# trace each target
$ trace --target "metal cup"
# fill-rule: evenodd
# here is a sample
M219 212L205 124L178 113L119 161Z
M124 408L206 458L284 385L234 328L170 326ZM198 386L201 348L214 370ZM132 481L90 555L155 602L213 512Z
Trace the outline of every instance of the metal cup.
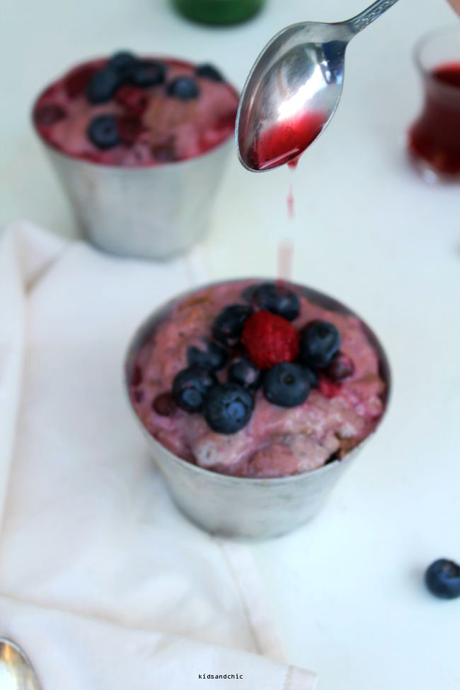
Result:
M71 203L77 223L85 237L98 248L116 255L150 259L165 259L189 249L205 234L209 227L213 202L234 141L232 135L221 144L208 152L189 160L142 168L101 165L66 155L44 142L47 152Z
M131 408L146 438L153 458L165 481L169 491L177 507L197 526L215 535L242 540L260 540L281 536L299 527L314 517L323 505L333 487L366 443L369 437L341 460L335 460L321 468L293 476L263 479L227 476L207 470L187 462L169 451L147 432L135 412L129 394L129 386L138 352L142 346L151 336L157 326L175 303L188 295L191 291L179 296L151 314L136 332L128 350L125 362L125 385ZM378 354L380 365L380 374L387 385L385 405L387 409L391 383L391 374L388 360L383 348L372 330L364 323L366 334ZM355 314L339 302L310 288L297 286L309 300L325 308L348 314Z

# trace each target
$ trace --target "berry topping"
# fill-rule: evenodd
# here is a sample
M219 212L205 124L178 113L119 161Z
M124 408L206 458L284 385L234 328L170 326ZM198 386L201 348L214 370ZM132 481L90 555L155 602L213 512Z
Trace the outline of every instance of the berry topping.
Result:
M212 329L213 337L227 346L234 346L239 340L246 321L253 313L253 309L247 305L234 304L226 307L220 312L215 321Z
M178 153L176 147L176 139L173 135L161 142L158 142L151 146L151 154L153 158L159 162L165 163L174 161L179 160Z
M108 64L109 67L119 74L124 76L128 74L137 62L137 58L131 52L127 51L120 51L116 53L109 59Z
M334 382L325 378L321 376L319 378L319 382L318 387L321 394L326 398L331 399L335 397L340 394L341 390L341 384L338 382Z
M176 409L176 405L173 397L170 392L166 392L159 395L154 399L152 404L152 408L158 415L167 417L172 415Z
M144 61L138 61L131 70L130 75L130 79L133 84L142 88L152 87L164 83L166 76L166 67L163 63L152 61L142 60Z
M276 365L265 374L263 382L263 387L265 396L270 403L283 407L290 408L303 404L307 400L311 387L307 372L300 365L292 363L282 363Z
M190 413L198 412L202 411L206 397L211 390L216 386L218 382L214 373L208 369L201 367L193 366L179 372L174 379L172 389L173 398L178 406L184 410Z
M51 104L45 104L36 109L35 114L35 121L37 125L45 127L53 125L61 120L65 118L66 114L63 108L59 105L49 103Z
M109 102L111 100L120 84L120 75L114 70L107 67L94 73L90 80L86 90L86 94L88 99L91 104L97 104Z
M209 394L205 402L204 413L205 419L212 430L218 433L225 434L232 434L237 432L246 426L252 414L254 403L252 397L249 392L240 386L234 383L226 383L215 387Z
M299 353L299 336L292 324L282 317L267 311L259 311L248 318L243 328L242 341L248 351L250 359L259 369L266 370L278 363L295 361Z
M334 358L324 371L325 376L331 380L339 382L353 375L355 370L354 362L345 354L340 351Z
M229 382L235 383L249 390L255 390L260 386L262 378L262 373L250 360L244 357L241 357L231 362L228 371L228 378Z
M307 367L303 367L306 374L309 380L311 388L317 388L319 385L319 378L316 372L313 370Z
M116 146L120 143L120 137L117 125L117 118L113 115L101 115L94 118L89 124L87 131L88 137L93 144L100 149L110 149Z
M134 401L139 404L143 402L145 395L145 391L142 389L137 389L132 392L132 396Z
M127 146L133 145L144 131L144 128L141 121L135 116L124 116L117 119L117 125L120 141Z
M205 78L215 82L223 82L224 78L222 74L212 65L208 63L200 65L196 68L196 75L199 77Z
M244 300L250 304L252 304L254 294L256 289L257 289L258 285L256 285L252 284L248 286L242 291L241 296Z
M302 362L315 369L322 369L328 366L332 361L339 351L341 343L341 339L339 331L332 323L324 321L314 321L307 325L301 334L300 343L300 357Z
M184 76L179 76L172 80L167 86L167 92L169 96L183 100L191 100L195 99L199 96L200 90L198 84L192 77Z
M460 566L454 562L446 559L439 559L429 566L425 573L425 583L431 593L440 598L447 599L452 599L460 597Z
M141 367L137 364L136 364L132 373L130 384L135 387L139 386L142 383L143 379L143 373Z
M210 369L216 371L221 369L225 366L227 359L227 352L222 346L214 342L203 339L201 346L189 346L187 353L187 361L190 366L198 366Z
M71 71L65 80L64 85L65 91L69 99L73 99L76 98L84 93L92 77L99 70L91 65L84 65Z
M148 97L144 90L143 90L138 87L127 85L122 85L117 91L115 97L116 102L120 104L132 115L142 115L146 110L148 103Z
M300 299L298 295L281 283L264 283L256 288L253 294L252 299L254 306L267 311L272 312L290 321L294 320L300 314Z

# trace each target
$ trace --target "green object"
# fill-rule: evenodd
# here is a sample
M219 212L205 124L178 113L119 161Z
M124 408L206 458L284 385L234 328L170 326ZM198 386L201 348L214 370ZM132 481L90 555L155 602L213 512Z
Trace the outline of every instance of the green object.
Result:
M201 23L219 25L232 24L241 22L250 18L258 12L264 4L266 0L173 0L173 3L179 11L188 18Z

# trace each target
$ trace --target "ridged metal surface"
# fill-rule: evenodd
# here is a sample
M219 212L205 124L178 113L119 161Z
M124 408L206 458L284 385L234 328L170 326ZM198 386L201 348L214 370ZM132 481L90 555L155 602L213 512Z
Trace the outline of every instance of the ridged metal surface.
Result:
M84 237L97 247L112 254L149 259L165 259L189 249L209 230L213 202L234 141L231 136L224 143L207 153L189 160L144 168L125 168L118 166L106 166L84 161L65 155L45 144L46 149L60 181L70 200L77 223Z

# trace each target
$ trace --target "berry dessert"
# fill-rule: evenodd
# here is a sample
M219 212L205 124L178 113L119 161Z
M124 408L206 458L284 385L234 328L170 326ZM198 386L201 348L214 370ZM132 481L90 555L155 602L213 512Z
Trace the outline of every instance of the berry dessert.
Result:
M281 477L310 471L342 458L374 431L384 411L387 389L373 337L359 318L330 301L327 309L306 289L290 283L247 280L210 285L174 302L156 321L153 330L137 352L130 379L130 394L133 406L143 425L153 437L175 455L208 470L241 477Z
M32 113L36 129L45 142L67 155L96 163L113 166L144 167L185 160L201 155L222 143L233 134L238 102L238 94L217 69L210 64L194 65L180 60L138 57L128 52L119 52L107 59L96 59L79 65L51 84L37 99Z

